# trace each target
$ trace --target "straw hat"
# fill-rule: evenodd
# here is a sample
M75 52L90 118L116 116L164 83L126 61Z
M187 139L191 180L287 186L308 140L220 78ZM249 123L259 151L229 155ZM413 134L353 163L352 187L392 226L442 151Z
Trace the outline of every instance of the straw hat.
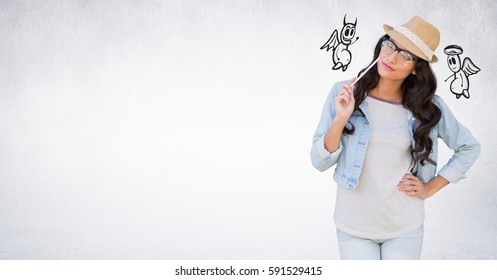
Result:
M418 16L414 16L406 23L397 27L393 27L384 23L383 27L387 34L394 40L403 46L407 50L422 59L432 63L439 61L434 52L438 46L440 41L440 33L438 29Z

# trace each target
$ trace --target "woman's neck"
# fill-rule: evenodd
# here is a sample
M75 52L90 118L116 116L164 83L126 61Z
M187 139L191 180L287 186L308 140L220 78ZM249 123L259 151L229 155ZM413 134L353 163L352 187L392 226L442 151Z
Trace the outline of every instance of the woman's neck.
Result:
M403 81L398 81L386 80L380 79L380 80L377 86L371 90L370 90L368 94L382 99L396 101L401 101L403 96L402 90L401 87Z

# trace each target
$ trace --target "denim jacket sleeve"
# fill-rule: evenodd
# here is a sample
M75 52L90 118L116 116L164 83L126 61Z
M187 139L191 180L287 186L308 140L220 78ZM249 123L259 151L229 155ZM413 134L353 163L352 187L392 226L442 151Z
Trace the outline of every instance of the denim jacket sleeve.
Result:
M443 140L449 148L453 150L454 152L452 156L444 166L439 170L438 174L452 183L456 183L461 179L466 178L465 174L477 159L481 151L480 143L476 140L468 129L459 123L442 98L438 96L434 96L434 102L440 109L442 114L441 119L437 125L437 136Z
M324 105L319 123L313 137L312 145L310 154L312 163L315 168L321 172L325 171L337 163L339 157L342 151L342 145L340 145L338 149L332 153L325 149L324 144L324 139L327 132L331 125L332 120L335 115L334 100L340 88L340 82L334 85L329 93Z

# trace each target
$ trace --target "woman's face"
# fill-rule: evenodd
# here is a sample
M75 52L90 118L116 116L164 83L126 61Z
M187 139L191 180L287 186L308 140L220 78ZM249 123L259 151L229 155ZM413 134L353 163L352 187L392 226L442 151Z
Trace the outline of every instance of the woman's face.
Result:
M403 81L409 74L415 74L416 61L407 61L399 56L401 55L397 49L390 54L386 54L392 51L392 49L388 50L388 46L383 46L380 52L379 56L380 58L377 65L379 76L380 74L380 79L397 80ZM406 49L394 40L393 39L389 39L395 46L390 45L390 47L396 47L399 49Z

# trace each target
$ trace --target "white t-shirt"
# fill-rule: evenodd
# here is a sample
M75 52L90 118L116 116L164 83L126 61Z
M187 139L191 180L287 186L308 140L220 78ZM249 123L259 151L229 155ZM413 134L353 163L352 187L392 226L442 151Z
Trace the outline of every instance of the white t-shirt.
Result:
M417 197L409 196L397 190L397 186L405 173L409 171L411 162L410 150L411 142L407 124L407 110L402 105L374 97L367 96L366 100L370 114L371 135L368 144L366 154L358 187L354 190L338 187L334 217L337 228L351 235L372 239L386 239L396 237L416 229L424 223L424 201Z

